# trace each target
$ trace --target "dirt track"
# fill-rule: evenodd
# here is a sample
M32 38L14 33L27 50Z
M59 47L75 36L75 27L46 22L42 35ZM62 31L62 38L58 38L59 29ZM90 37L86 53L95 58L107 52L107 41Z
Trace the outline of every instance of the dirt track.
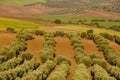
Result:
M7 33L3 32L1 33L0 31L0 49L5 46L8 46L11 42L15 40L15 34L13 33Z

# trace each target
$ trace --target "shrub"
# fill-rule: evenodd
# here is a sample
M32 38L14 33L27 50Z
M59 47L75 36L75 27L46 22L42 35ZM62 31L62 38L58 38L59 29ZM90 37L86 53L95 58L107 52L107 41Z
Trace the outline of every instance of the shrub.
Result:
M64 31L57 31L53 34L56 36L60 36L63 37L65 35Z
M93 65L96 64L104 68L105 69L107 69L108 65L108 63L105 59L99 58L94 58L92 61Z
M100 33L100 35L107 39L114 41L112 40L114 40L113 36L108 33Z
M57 24L61 24L62 23L60 19L57 19L53 22Z
M116 77L117 79L118 80L120 79L120 68L116 66L110 66L108 69L108 71L111 75Z
M87 33L85 32L83 32L80 34L81 38L87 38Z
M45 62L48 60L54 60L54 53L49 53L49 51L44 51L39 53L41 61L42 62L44 63Z
M91 65L91 58L88 56L84 56L86 55L78 54L80 55L76 56L76 59L75 57L77 64L82 64L82 63L86 65L87 67Z
M5 71L6 70L13 69L17 66L19 66L23 63L23 59L14 57L14 58L11 59L6 62L4 62L4 63L0 65L0 71Z
M67 62L70 66L71 64L71 63L70 59L64 56L60 56L62 55L58 56L57 60L57 64L59 64L63 62Z
M89 55L91 59L98 58L100 58L100 56L98 56L94 53Z
M16 69L12 69L5 71L4 70L1 74L0 72L0 80L5 80L9 79L12 80L18 77L21 77L26 73L36 69L39 65L35 59L30 59L32 60L24 62L21 66L20 64L20 66L15 68Z
M69 73L70 67L68 63L66 62L62 63L61 63L55 71L51 73L47 79L48 80L66 80L67 76Z
M87 67L83 64L79 64L76 68L73 74L72 79L73 80L84 80L82 79L86 80L89 80L90 78L89 73Z
M74 49L79 48L84 49L84 46L81 44L76 43L72 45L74 46L73 47Z
M89 30L87 30L87 38L89 39L93 39L93 30L91 29Z
M115 42L119 44L120 46L120 37L119 36L115 36Z
M31 60L33 57L33 55L27 52L21 52L19 56L20 57L25 60Z
M88 31L87 29L87 34L92 33L93 35L93 31L94 30L90 29Z
M44 35L46 33L44 31L40 30L38 30L38 29L34 31L34 34L37 35Z
M107 71L102 68L102 67L98 65L94 65L92 69L92 73L94 74L94 80L117 80L115 78L110 76L107 72Z
M46 80L46 79L50 73L54 68L55 67L55 63L52 61L48 61L50 60L46 61L43 65L42 63L37 69L33 71L28 73L25 77L22 78L22 80Z
M10 27L9 26L6 30L11 33L14 33L15 31L15 29Z
M25 30L26 29L22 29L17 33L16 38L18 39L29 40L33 39L33 38L32 34Z

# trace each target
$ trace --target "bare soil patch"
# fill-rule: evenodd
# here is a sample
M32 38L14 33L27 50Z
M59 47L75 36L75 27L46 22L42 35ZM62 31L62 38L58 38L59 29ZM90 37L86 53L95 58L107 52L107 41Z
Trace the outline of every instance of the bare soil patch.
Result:
M70 58L71 62L70 73L70 75L68 75L67 80L71 80L72 76L76 66L77 66L77 65L74 58L74 54L73 47L72 48L71 43L69 39L67 38L60 37L56 37L55 39L56 43L56 49L55 47L56 51L56 57L58 57L58 55L62 55L67 57Z
M34 55L35 59L36 57L38 61L40 61L39 58L39 53L43 46L44 41L44 37L42 36L34 36L34 39L32 40L28 40L27 43L27 50L25 51L29 52Z
M34 15L38 14L42 14L46 13L60 10L59 8L55 8L44 6L34 6L20 7L12 6L0 5L0 16L13 17L25 17Z
M101 52L99 52L97 47L95 46L97 46L92 40L82 39L82 42L84 46L85 50L85 51L88 55L94 53L98 55L99 56L104 57L104 54Z
M7 46L12 43L15 39L15 34L13 33L0 32L0 49L3 47Z
M119 45L116 43L112 41L109 41L109 43L111 46L112 47L118 52L120 53L120 45Z

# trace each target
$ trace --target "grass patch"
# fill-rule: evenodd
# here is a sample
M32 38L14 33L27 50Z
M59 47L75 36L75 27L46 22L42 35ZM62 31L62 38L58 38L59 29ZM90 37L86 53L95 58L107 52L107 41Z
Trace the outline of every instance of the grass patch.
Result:
M17 29L23 28L27 29L31 29L42 28L46 28L47 26L42 25L38 24L25 21L15 19L7 18L0 18L0 29L7 29L5 28L9 27Z
M76 26L58 26L53 28L57 28L64 29L75 30L84 32L90 29L93 29L95 34L103 33L106 32L112 35L116 35L120 36L119 33L120 35L120 32L119 32L112 30L105 29L93 28L88 28Z
M99 26L108 28L114 25L120 26L120 20L120 19L114 19L106 18L91 16L87 16L73 15L64 15L66 14L58 15L54 15L46 14L43 14L39 15L35 15L30 17L33 18L38 19L54 22L56 19L60 19L62 23L78 24L86 24L93 26L94 26L94 23L98 23L99 25ZM118 22L115 20L119 20ZM97 20L99 21L94 21ZM114 21L109 21L112 20ZM82 20L82 23L81 22Z
M45 0L1 0L0 3L1 4L14 6L23 6L29 4L40 2L45 2Z

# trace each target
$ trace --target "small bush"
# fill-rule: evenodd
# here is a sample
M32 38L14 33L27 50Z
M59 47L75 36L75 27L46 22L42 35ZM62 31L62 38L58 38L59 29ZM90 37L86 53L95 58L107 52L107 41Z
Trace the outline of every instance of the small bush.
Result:
M33 55L27 52L21 52L19 56L20 57L23 59L30 60L33 58Z
M60 55L57 59L57 64L59 64L63 62L67 62L70 66L71 64L71 63L70 59L64 56L62 56Z
M39 30L35 30L34 33L36 35L44 35L46 33L43 31Z
M57 24L61 24L62 23L60 19L57 19L53 22Z
M120 46L120 37L119 36L115 36L115 42L119 44Z
M60 36L63 37L65 35L64 31L57 31L53 34L56 36Z
M112 40L114 40L113 36L108 33L100 33L100 35L107 39L114 41Z
M87 33L85 32L83 32L80 34L81 38L87 38Z
M98 58L94 58L92 61L93 64L97 64L105 69L107 69L108 65L107 61L104 59Z
M15 31L15 29L10 27L9 26L6 30L11 33L14 33Z
M93 35L93 30L91 29L89 30L87 30L87 34L92 33Z
M87 30L87 38L89 39L93 39L93 30L91 29L89 30Z
M90 78L89 73L87 67L83 64L79 64L76 68L73 75L72 80L84 80L82 79L86 80L89 80Z

